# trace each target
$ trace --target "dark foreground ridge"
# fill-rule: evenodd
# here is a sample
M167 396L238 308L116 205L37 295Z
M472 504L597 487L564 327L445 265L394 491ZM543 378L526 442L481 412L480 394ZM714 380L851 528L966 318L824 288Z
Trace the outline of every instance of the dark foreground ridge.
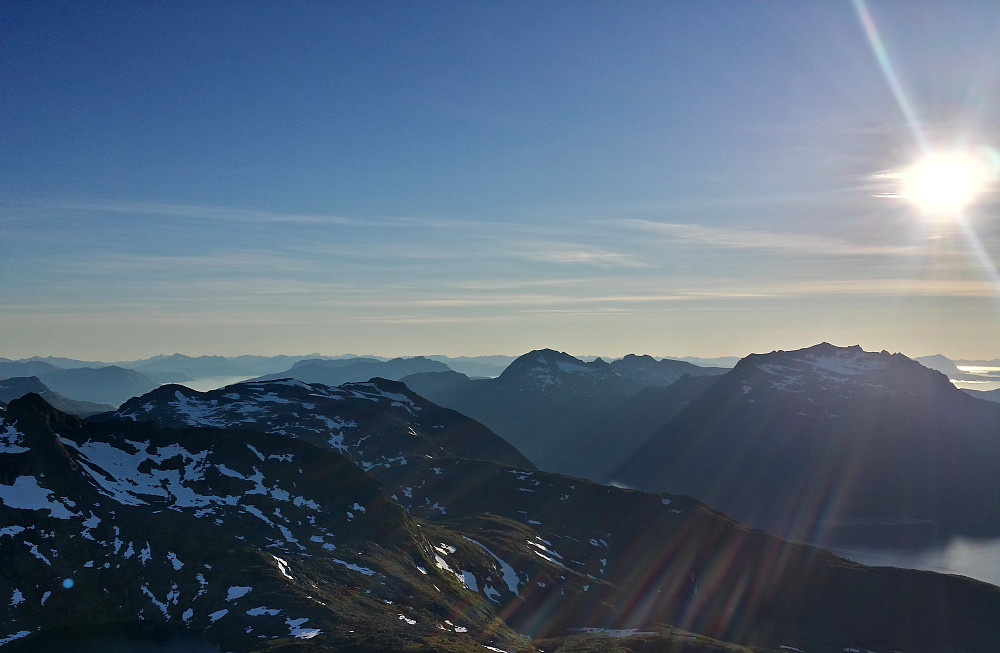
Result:
M449 424L428 418L434 408L397 385L374 383L335 389L286 383L230 385L225 407L218 396L170 387L134 400L127 418L88 423L55 411L34 394L14 401L0 414L0 561L4 650L26 650L57 635L87 639L96 631L119 634L165 625L165 638L192 635L221 650L461 651L508 650L736 651L747 645L761 651L901 650L910 652L993 651L1000 638L1000 588L962 578L917 571L866 568L813 548L787 543L739 524L689 498L620 489L455 452L457 445L429 446L419 439L422 428L448 433ZM168 428L140 419L158 413L184 416L189 428ZM348 401L330 400L333 393L347 393L369 405L364 412ZM402 435L421 444L413 451L399 449ZM223 415L242 416L243 430L232 428ZM328 419L326 432L309 431Z

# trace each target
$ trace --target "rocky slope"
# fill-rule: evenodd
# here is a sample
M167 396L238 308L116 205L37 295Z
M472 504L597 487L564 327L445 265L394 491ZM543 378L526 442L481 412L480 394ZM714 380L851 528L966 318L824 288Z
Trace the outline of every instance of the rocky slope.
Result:
M0 643L26 647L43 645L52 636L86 639L98 624L101 633L122 633L143 623L175 626L227 651L246 651L292 646L298 650L398 650L419 642L435 650L483 649L475 641L515 647L522 641L494 617L486 599L466 589L458 575L444 566L418 526L375 480L335 451L290 438L260 432L211 429L167 430L150 423L115 421L88 424L55 411L34 394L12 402L2 415L0 499L0 596L9 597L0 608Z

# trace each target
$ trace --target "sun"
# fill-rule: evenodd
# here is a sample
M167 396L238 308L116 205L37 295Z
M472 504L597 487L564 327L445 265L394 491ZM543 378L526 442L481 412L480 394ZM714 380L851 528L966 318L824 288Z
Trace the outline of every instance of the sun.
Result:
M943 218L956 217L986 189L991 177L989 167L979 158L964 152L929 153L903 173L904 188L901 195L915 203L924 213Z

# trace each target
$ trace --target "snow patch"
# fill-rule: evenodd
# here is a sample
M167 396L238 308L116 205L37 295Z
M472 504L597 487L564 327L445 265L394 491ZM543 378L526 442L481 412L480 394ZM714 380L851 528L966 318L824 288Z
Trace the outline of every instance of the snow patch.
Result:
M463 535L463 538L479 546L488 554L496 560L500 567L505 582L512 593L518 594L518 589L519 579L512 566L491 552L489 549L479 542Z
M371 576L375 574L374 570L367 568L338 559L335 558L331 560L336 563L347 567L355 571L357 571L367 576Z
M240 598L244 596L248 593L254 589L249 586L232 586L228 588L227 601L232 601L236 599Z
M0 433L0 453L13 454L23 453L29 451L29 449L18 444L21 440L22 434L15 429L13 425L7 425Z
M12 634L5 637L0 638L0 646L2 646L31 634L31 631L26 630L22 630Z
M49 496L53 494L53 491L40 486L37 479L33 476L18 476L12 485L6 485L0 484L0 501L10 508L32 510L49 510L51 518L68 519L80 514L70 512L64 504L56 500L50 500Z
M289 580L295 580L289 573L289 568L288 563L284 560L272 554L272 558L276 561L279 571L283 576Z

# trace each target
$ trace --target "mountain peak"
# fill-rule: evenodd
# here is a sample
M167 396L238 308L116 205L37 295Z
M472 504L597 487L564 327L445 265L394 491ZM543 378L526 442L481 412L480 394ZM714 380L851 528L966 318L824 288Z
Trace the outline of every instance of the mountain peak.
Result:
M932 388L939 392L950 393L957 392L944 374L927 368L899 353L891 354L887 351L869 352L856 345L840 347L824 342L804 349L787 351L779 350L764 354L752 354L741 360L734 369L734 376L742 383L744 395L759 391L782 391L805 395L817 392L830 392L845 397L856 392L884 395L920 395Z
M580 360L564 352L560 352L550 349L542 349L528 352L511 363L498 378L501 382L527 382L531 385L540 389L560 385L565 382L578 383L582 381L594 384L618 377L617 373L602 358L589 363Z

